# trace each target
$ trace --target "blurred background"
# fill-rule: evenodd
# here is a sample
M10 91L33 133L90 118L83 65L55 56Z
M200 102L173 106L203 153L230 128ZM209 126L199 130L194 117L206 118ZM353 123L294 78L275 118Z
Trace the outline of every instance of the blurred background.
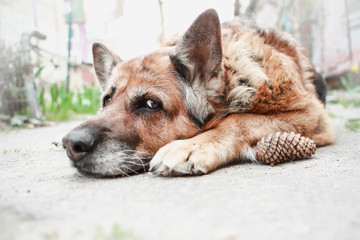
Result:
M254 19L260 26L273 27L290 33L305 46L317 71L326 79L330 89L342 89L351 95L360 93L359 80L360 46L360 0L189 0L101 0L0 0L0 121L13 126L32 126L41 125L42 121L69 120L80 114L96 114L99 103L99 90L92 67L91 47L93 42L98 41L103 42L118 54L124 60L150 52L160 46L163 41L178 32L183 32L203 10L210 8L216 9L222 21L231 20L235 16ZM355 97L342 103L359 107L360 100ZM339 100L330 98L331 102Z

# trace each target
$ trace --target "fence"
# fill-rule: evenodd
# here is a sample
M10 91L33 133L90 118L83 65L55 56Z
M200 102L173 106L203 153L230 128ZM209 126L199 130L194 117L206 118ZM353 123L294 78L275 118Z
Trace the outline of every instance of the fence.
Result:
M35 78L33 70L34 66L31 60L32 38L45 39L45 36L35 31L34 32L22 34L20 43L15 46L7 47L3 44L0 44L0 114L5 115L5 117L11 117L15 115L24 115L35 118L41 118L41 112L38 100L38 95L35 83Z

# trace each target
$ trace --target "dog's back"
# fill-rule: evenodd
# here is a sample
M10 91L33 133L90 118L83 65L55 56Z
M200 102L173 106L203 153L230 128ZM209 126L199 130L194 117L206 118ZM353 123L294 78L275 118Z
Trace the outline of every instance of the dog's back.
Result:
M278 32L274 30L262 29L252 24L239 22L231 22L223 24L222 33L224 62L229 83L227 100L229 104L229 110L232 112L252 112L259 113L287 111L297 109L296 103L299 99L304 97L309 94L316 95L316 91L313 82L316 76L315 72L304 49L290 36L286 33Z
M226 72L227 86L225 95L228 106L227 112L232 113L257 112L257 113L286 111L293 110L289 103L297 102L296 98L302 97L309 93L315 96L324 104L327 90L324 80L315 71L304 48L289 34L271 29L267 29L261 28L251 22L237 19L236 21L226 22L222 24L222 46L224 67ZM175 46L182 37L177 35L165 43L165 46ZM291 85L293 86L291 91L287 91ZM294 90L298 95L294 96Z

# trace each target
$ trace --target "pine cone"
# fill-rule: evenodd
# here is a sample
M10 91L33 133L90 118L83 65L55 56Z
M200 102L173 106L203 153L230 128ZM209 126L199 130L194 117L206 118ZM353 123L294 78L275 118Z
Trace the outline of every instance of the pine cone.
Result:
M313 140L301 136L292 132L288 133L284 132L284 133L277 132L276 134L271 134L267 136L262 138L257 144L256 149L256 158L261 162L265 164L269 164L273 166L277 164L294 160L309 158L314 154L316 150L316 146Z

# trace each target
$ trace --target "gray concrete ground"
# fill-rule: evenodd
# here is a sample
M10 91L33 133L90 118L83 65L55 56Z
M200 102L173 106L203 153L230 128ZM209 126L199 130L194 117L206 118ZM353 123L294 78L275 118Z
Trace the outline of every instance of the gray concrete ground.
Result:
M360 109L345 109L338 105L330 105L329 112L336 116L333 120L337 130L337 140L334 145L320 148L312 159L279 165L274 167L252 164L240 164L221 169L208 175L196 177L162 178L144 174L127 178L105 179L95 179L82 176L71 167L64 151L53 146L51 142L59 139L79 122L62 123L55 126L14 131L0 134L0 239L139 239L308 239L360 239L360 134L348 131L344 126L345 118L360 118Z

